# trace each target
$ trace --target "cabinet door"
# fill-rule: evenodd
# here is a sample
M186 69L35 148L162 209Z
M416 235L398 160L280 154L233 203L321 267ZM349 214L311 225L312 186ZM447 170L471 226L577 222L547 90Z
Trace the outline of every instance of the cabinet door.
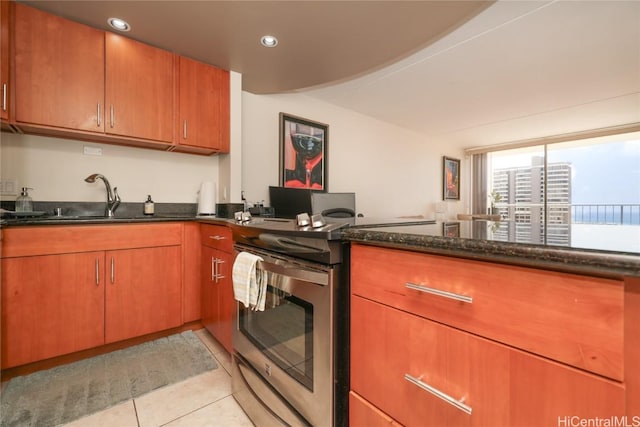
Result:
M2 259L2 369L98 346L104 344L104 252L89 252L85 253L12 258Z
M174 54L112 33L106 33L106 89L107 117L106 133L158 141L173 142L174 109Z
M232 265L232 256L225 252L203 245L202 250L202 321L205 327L228 351L232 353L232 333L235 305L235 300L233 295L231 271Z
M218 269L218 282L217 286L219 307L218 308L218 314L219 329L217 339L231 355L233 349L232 342L232 335L234 323L236 303L233 292L232 275L232 267L233 259L231 255L225 252L219 252Z
M201 316L204 327L214 336L218 336L217 320L218 312L218 299L219 295L217 291L217 287L215 275L216 269L215 263L217 258L218 251L215 249L202 244L201 279Z
M2 97L0 101L0 119L7 120L9 117L8 108L9 110L9 38L10 34L9 27L9 8L10 4L9 0L0 0L0 86L0 96Z
M104 32L84 25L80 24L16 3L15 8L15 96L16 102L15 120L21 122L79 130L99 132L104 132L104 121L102 117L104 110Z
M201 254L200 231L200 225L196 222L188 222L184 224L183 250L183 322L186 323L199 320L201 319Z
M107 266L105 342L110 343L179 326L181 322L182 297L181 276L181 246L165 246L149 248L109 251L105 254Z
M229 117L228 113L229 105L229 72L215 67L186 58L179 57L179 119L177 144L208 149L214 152L228 152L229 143L228 139Z

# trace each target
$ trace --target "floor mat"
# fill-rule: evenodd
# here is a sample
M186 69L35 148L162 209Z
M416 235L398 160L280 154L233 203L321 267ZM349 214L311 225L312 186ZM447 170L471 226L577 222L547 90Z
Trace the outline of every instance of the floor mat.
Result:
M48 427L68 422L187 378L218 367L212 354L191 330L124 349L10 380L1 394L1 427L29 426Z

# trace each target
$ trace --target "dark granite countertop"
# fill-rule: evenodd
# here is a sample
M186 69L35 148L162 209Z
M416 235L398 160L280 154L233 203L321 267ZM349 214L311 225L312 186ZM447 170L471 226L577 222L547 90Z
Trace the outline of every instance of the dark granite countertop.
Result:
M43 225L76 225L122 223L134 223L195 220L197 205L188 203L155 203L155 215L143 215L143 203L122 203L116 212L114 217L105 217L104 212L105 203L95 202L34 202L34 210L33 214L25 213L4 214L0 223L3 227ZM13 210L13 205L8 205L3 202L2 207L9 210ZM57 207L61 209L62 215L56 216L54 212Z
M567 272L605 277L620 278L627 276L640 276L640 241L637 242L638 251L632 244L631 251L618 251L580 248L571 245L571 238L565 246L532 242L522 242L523 238L520 234L516 242L513 233L504 232L506 227L490 221L471 220L411 226L362 228L348 228L343 233L343 238L350 241L393 248L495 262Z

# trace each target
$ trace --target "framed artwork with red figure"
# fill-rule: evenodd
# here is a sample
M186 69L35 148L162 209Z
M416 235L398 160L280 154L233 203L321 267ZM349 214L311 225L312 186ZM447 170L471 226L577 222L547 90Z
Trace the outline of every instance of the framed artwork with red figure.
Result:
M460 200L460 160L443 156L443 200Z
M283 113L280 114L280 186L290 188L303 188L327 192L327 157L328 125Z

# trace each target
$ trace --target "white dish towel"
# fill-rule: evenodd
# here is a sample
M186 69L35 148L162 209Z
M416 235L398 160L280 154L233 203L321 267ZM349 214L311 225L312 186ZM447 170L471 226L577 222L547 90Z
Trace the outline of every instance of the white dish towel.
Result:
M233 266L232 274L234 295L235 299L244 304L245 307L260 311L264 311L266 295L267 281L267 273L262 270L258 270L256 266L258 261L263 261L262 257L246 252L240 252L237 256Z

